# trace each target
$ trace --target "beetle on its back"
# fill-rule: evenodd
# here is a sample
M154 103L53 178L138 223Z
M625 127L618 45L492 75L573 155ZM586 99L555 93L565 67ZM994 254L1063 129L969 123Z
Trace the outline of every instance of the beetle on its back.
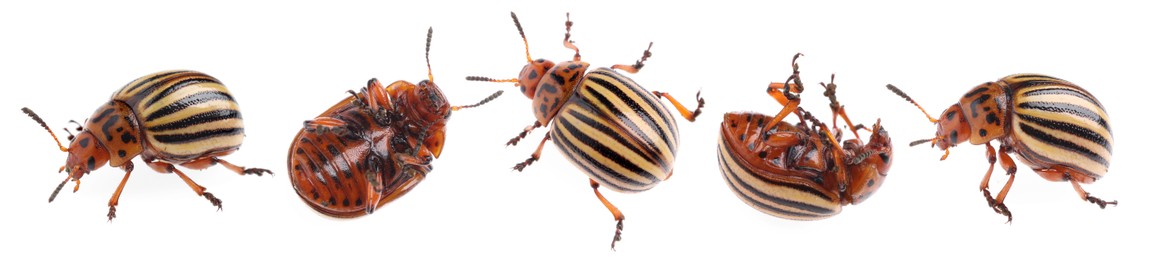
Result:
M244 136L243 122L236 102L226 88L214 77L196 71L164 71L141 77L127 84L114 94L109 102L97 109L77 135L67 137L71 141L70 148L65 148L39 116L26 107L21 110L34 119L53 136L61 150L69 153L66 163L60 170L70 173L50 196L49 202L53 201L66 182L72 180L76 182L75 191L79 189L79 178L107 164L125 170L125 175L109 202L109 220L115 217L119 197L134 167L130 160L140 155L148 166L161 173L175 173L185 181L197 194L205 197L215 206L222 209L222 202L173 166L178 165L193 169L202 169L219 164L239 174L255 174L272 173L266 169L240 167L218 158L230 154L239 148Z
M891 85L887 87L919 108L937 128L936 138L914 141L911 145L929 142L945 151L964 141L977 145L985 145L987 159L991 164L982 181L980 188L989 204L995 211L1008 217L1008 222L1012 221L1012 215L1003 202L1015 178L1016 166L1008 153L1017 153L1022 161L1042 177L1050 181L1069 181L1082 199L1103 208L1109 205L1117 205L1116 201L1105 201L1089 195L1079 184L1089 184L1103 177L1109 165L1113 140L1109 124L1109 118L1101 103L1091 94L1075 84L1058 78L1036 74L1014 74L993 82L988 82L975 87L964 95L960 102L946 109L939 120L932 118L923 108L900 90ZM992 197L988 189L989 181L997 156L1010 177L997 196ZM990 144L990 140L997 140L1001 143L998 152ZM947 153L941 159L946 159Z

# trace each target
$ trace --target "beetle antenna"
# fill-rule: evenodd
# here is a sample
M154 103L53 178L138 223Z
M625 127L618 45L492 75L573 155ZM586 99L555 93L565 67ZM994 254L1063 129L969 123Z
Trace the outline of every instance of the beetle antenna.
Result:
M939 121L933 117L921 106L915 101L911 98L905 93L893 85L889 84L885 86L891 91L908 101L917 107L933 124Z
M452 106L451 109L452 111L456 111L467 108L471 108L479 106L487 103L495 99L503 94L503 90L499 90L491 95L475 104L462 106Z
M432 70L430 64L430 60L429 56L433 30L432 31L432 27L429 27L427 36L425 52L425 58L427 66L428 72L428 81L430 82L434 82L434 79L432 74Z
M514 83L517 87L519 86L518 79L493 79L488 77L476 76L467 76L465 79L469 81L483 81L487 82L508 83Z
M54 190L50 196L48 200L50 202L54 201L54 200L67 182L71 179L71 175L68 175Z
M66 152L69 150L63 146L54 133L39 116L30 109L26 107L20 109L27 115L42 126L46 130L47 130L56 142L60 150Z
M930 138L928 139L917 140L910 143L910 146L914 146L925 143L934 141L935 140L939 138Z
M519 21L518 22L518 18L514 12L511 12L511 16L516 27L524 43L525 47L525 54L528 62L531 63L532 61L530 54L528 42L526 38L525 34Z
M566 13L567 19L565 23L566 30L565 35L564 42L564 46L575 51L575 54L572 61L581 61L581 56L579 53L579 48L574 45L574 41L570 41L570 30L573 23L570 19L570 13Z

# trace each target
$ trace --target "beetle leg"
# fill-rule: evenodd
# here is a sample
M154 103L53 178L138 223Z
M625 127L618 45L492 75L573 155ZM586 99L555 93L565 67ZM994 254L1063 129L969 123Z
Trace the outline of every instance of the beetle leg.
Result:
M533 130L542 126L542 125L543 124L538 121L537 120L534 124L524 128L524 130L518 135L510 140L506 143L506 147L508 145L512 146L517 145L520 140L524 138Z
M551 137L551 135L546 135L541 141L536 150L532 153L531 157L513 167L513 169L521 172L527 166L538 160L540 157L544 146Z
M1100 208L1103 209L1108 205L1113 205L1117 206L1117 201L1105 201L1093 196L1090 196L1088 192L1083 189L1078 181L1070 178L1069 174L1067 178L1068 178L1079 195L1081 199L1099 205Z
M216 157L210 157L210 161L214 164L218 163L228 169L241 175L248 175L253 174L261 177L264 173L271 175L274 173L269 170L261 168L247 168L235 165L231 163Z
M401 172L406 172L410 174L412 173L406 170L410 169L413 170L416 175L420 175L420 177L426 177L426 174L432 170L431 166L432 156L424 156L414 155L403 153L395 154L397 160L401 163L402 167ZM425 148L420 150L426 150Z
M995 164L997 160L996 153L995 149L991 145L990 143L986 143L986 157L989 163L989 167L984 176L979 187L982 193L986 199L989 207L994 207L996 203L995 199L990 195L989 188L989 181L994 169Z
M771 83L768 88L767 93L783 106L785 107L779 111L765 127L764 129L773 129L778 123L782 122L784 116L794 112L802 121L802 116L797 110L800 100L798 96L785 92L798 85L794 84L775 83Z
M701 109L704 105L704 100L700 96L700 92L697 92L696 99L697 103L697 107L694 112L690 111L668 93L657 91L653 91L653 94L658 97L666 98L681 114L684 118L691 122L694 122L696 118L702 113Z
M622 212L602 195L598 189L599 185L595 180L589 179L593 191L597 197L612 214L614 218L617 222L617 226L615 231L615 235L611 244L612 250L615 250L615 245L617 241L621 241L621 235L622 233L624 216Z
M649 41L649 45L645 51L641 59L637 60L635 64L631 65L617 64L610 67L613 69L618 69L626 71L632 74L638 73L639 70L643 68L645 60L652 56L650 49L654 43Z
M1013 160L1007 154L1007 149L1005 145L1001 145L999 152L999 157L1001 157L1000 164L1006 170L1009 177L1008 181L1005 184L996 197L995 201L998 202L992 207L995 211L1008 217L1007 223L1012 222L1012 215L1003 202L1011 187L1015 178L1015 175L1017 168Z
M312 120L304 120L304 127L305 131L312 132L321 135L329 131L339 136L344 135L347 131L345 121L336 118L326 117L318 117Z
M107 216L109 221L116 217L116 207L118 203L119 198L127 182L134 167L134 164L130 161L126 161L124 165L120 167L125 170L125 174L117 188L108 203L109 209Z
M182 172L176 169L174 165L165 162L145 159L145 163L158 172L163 173L174 173L184 180L187 185L193 189L197 194L206 198L213 206L217 206L218 210L222 210L222 201L217 198L212 194L205 191L206 188L197 184Z

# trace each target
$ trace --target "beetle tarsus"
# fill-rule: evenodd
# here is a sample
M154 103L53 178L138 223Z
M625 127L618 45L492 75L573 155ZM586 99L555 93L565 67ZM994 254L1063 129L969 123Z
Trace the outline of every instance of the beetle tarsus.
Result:
M995 212L1003 215L1007 217L1008 219L1006 223L1004 224L1009 224L1011 223L1013 219L1012 214L1005 205L1005 204L1001 203L997 203L993 208Z
M219 212L220 211L222 210L222 201L209 192L204 192L203 195L208 201L210 201L212 205L217 207Z
M623 220L622 219L617 221L617 225L614 237L612 242L611 243L611 248L614 252L615 250L616 241L617 242L622 240L622 238Z
M1087 196L1086 200L1091 203L1098 204L1101 209L1105 209L1107 204L1108 205L1112 205L1116 206L1118 205L1117 201L1105 201L1093 196Z
M530 165L536 161L538 161L538 157L532 156L527 159L523 162L518 164L513 167L514 170L522 172L524 168Z
M116 219L116 207L114 206L109 206L109 211L107 215L108 219L108 221L112 221L115 217Z
M262 176L265 172L269 175L274 175L274 173L269 170L260 168L246 168L242 173L246 175L250 175L253 174L258 176Z

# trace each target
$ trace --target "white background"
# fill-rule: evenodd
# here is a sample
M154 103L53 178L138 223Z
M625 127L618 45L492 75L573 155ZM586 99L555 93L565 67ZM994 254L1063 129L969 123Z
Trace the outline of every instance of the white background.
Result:
M460 3L412 0L397 4L325 3L234 3L225 0L175 4L100 2L0 4L0 84L5 90L2 102L4 179L0 183L0 246L4 255L40 258L114 257L127 259L257 257L349 259L470 258L651 258L667 256L741 258L813 257L822 259L848 257L1094 257L1143 258L1149 217L1143 129L1148 51L1146 8L1107 3L1074 4L970 2L958 4L769 2L752 7L720 0L679 4L582 1L523 1L508 3ZM523 46L507 12L516 11L530 40L533 58L569 60L572 52L562 47L564 12L572 12L574 39L591 65L632 64L651 40L653 56L635 79L649 89L671 92L692 107L691 96L701 89L708 105L696 123L678 120L682 139L674 177L649 191L637 194L605 193L628 217L617 253L608 249L615 222L588 188L587 179L548 144L541 160L521 174L509 168L529 156L545 131L534 132L517 148L502 145L534 119L523 96L509 84L464 81L466 75L514 78L524 63ZM847 206L840 215L822 221L798 222L771 217L746 206L727 189L717 168L715 146L723 112L748 110L774 114L781 107L763 92L769 82L787 79L792 54L805 52L800 62L808 88L803 105L822 118L829 118L819 83L835 72L842 102L857 122L869 124L880 116L896 143L895 163L883 188L862 205ZM509 92L488 105L453 114L446 147L428 179L407 195L368 217L337 221L313 213L292 191L285 164L287 146L301 125L371 79L418 81L425 78L424 37L428 26L436 28L430 55L436 81L455 105L472 103L501 88ZM139 162L123 194L115 222L105 220L106 203L123 175L120 169L104 168L84 177L80 192L70 193L70 183L53 204L45 200L64 175L55 172L65 159L42 129L18 110L33 107L57 132L69 119L84 120L118 88L139 76L166 69L196 69L222 79L242 105L247 134L243 148L225 159L243 166L270 168L276 177L237 176L222 168L185 172L225 202L219 213L174 175L158 174ZM889 83L899 86L936 115L977 84L1020 72L1044 73L1076 82L1096 95L1109 111L1115 139L1110 175L1084 188L1101 198L1120 201L1120 206L1103 210L1079 200L1070 184L1047 182L1023 166L1007 201L1016 219L1009 225L989 208L977 188L986 166L983 147L962 145L941 163L938 149L905 146L912 140L930 137L935 130L917 109L883 88ZM1007 179L996 165L992 193Z

